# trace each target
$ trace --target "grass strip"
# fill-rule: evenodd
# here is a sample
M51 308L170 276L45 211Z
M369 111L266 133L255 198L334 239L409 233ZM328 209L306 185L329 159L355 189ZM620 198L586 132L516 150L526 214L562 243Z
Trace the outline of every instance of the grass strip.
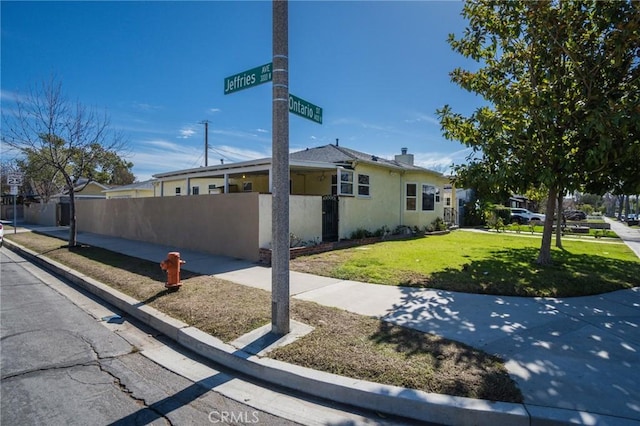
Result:
M380 320L309 302L291 299L291 318L316 327L313 332L291 344L268 354L272 358L314 369L380 383L451 395L510 402L522 402L522 394L509 376L500 359L458 342L388 324ZM163 286L165 277L158 264L94 247L83 246L69 250L60 239L32 233L21 233L7 236L13 241L117 289L169 315L227 342L270 322L271 296L269 292L186 271L182 273L182 288L177 292L168 292Z

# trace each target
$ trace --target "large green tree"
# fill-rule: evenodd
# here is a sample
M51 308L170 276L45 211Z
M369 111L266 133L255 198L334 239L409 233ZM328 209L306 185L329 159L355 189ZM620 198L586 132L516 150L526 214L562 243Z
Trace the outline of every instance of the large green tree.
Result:
M450 35L449 42L453 50L478 62L478 70L455 69L451 74L452 80L463 88L483 96L487 103L468 117L455 112L447 105L438 111L444 135L474 148L469 163L458 167L463 182L483 168L495 174L488 180L500 182L511 190L522 193L531 188L544 188L547 192L546 221L538 259L539 264L551 264L551 238L556 203L566 191L610 187L613 181L638 179L625 175L638 168L640 110L639 101L640 13L637 2L562 1L514 2L480 0L465 3L462 14L469 22L463 36Z
M23 165L33 178L40 178L46 180L35 185L47 186L49 183L62 185L70 200L70 222L69 247L76 247L77 237L75 194L80 182L95 180L104 181L111 171L123 168L128 171L131 165L120 159L126 144L121 134L111 129L108 116L97 112L77 102L71 102L65 96L60 82L53 78L49 81L35 86L24 96L17 98L15 111L9 116L3 115L2 142L21 152Z

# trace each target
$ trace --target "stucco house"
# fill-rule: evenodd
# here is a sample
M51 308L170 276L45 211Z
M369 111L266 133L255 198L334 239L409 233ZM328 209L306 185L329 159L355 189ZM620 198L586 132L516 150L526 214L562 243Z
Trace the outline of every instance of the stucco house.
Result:
M438 218L444 219L452 224L456 224L455 205L455 190L447 177L440 173L415 165L413 155L405 148L391 160L332 144L290 153L290 195L295 196L316 196L322 198L322 235L313 235L314 240L328 241L349 238L350 234L359 229L374 231L384 226L391 230L400 225L422 228ZM168 172L154 175L155 196L201 195L246 192L255 192L266 194L271 193L271 157L257 160ZM291 224L297 223L294 216ZM292 226L293 234L297 230Z
M255 160L159 173L153 176L153 197L139 197L120 191L105 191L109 199L83 201L77 204L78 230L156 243L178 248L195 250L251 260L259 260L261 250L270 248L272 238L272 158ZM404 149L392 159L386 159L332 144L291 153L289 159L290 173L289 230L297 239L307 242L328 242L351 238L353 232L362 229L373 232L384 227L390 230L403 226L423 228L438 218L455 218L455 191L446 175L414 165L413 156ZM109 196L120 193L121 197Z

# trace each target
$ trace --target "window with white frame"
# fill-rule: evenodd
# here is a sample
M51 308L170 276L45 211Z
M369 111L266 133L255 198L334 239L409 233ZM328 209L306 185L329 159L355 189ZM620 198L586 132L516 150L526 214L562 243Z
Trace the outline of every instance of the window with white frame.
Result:
M409 211L415 211L417 206L417 184L413 183L407 183L406 186L405 196L406 200L405 209Z
M181 195L181 187L176 187L175 190L175 195Z
M422 184L422 211L435 211L435 204L440 202L440 190L436 187L432 185L426 184Z
M353 171L347 170L339 169L337 175L332 175L332 195L347 195L354 196L353 185ZM339 179L339 185L337 184Z
M252 182L243 182L243 191L246 192L252 192Z
M192 189L192 195L199 195L199 186L193 186Z
M370 197L370 175L358 174L358 196L365 197Z

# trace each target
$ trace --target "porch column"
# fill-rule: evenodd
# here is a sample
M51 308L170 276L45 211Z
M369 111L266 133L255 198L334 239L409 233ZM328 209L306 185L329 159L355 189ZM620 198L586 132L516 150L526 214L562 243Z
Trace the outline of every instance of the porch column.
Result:
M229 193L229 177L228 173L225 173L224 176L224 193L227 194Z

